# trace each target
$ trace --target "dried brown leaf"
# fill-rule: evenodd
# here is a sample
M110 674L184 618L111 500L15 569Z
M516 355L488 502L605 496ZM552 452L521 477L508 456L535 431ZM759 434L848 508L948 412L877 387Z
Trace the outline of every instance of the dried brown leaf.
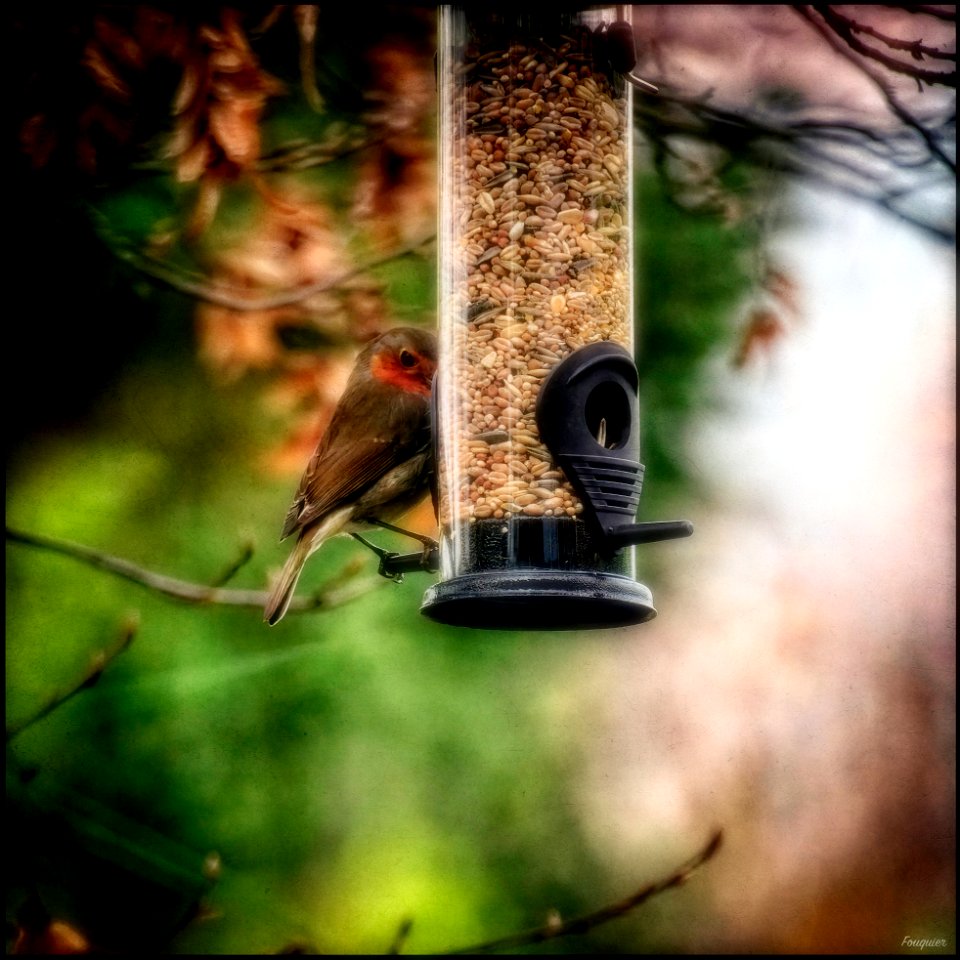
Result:
M799 318L802 313L799 294L799 286L796 281L780 268L770 267L767 271L764 280L764 285L766 289L778 302L784 308L795 318Z
M19 134L21 148L31 160L35 168L39 169L47 165L58 145L58 138L55 131L51 127L43 114L38 113L28 118L21 127Z
M175 138L185 141L193 141L181 151L177 151L179 154L175 168L177 180L182 183L194 182L200 179L207 170L212 151L208 139L193 140L188 129L174 133Z
M106 57L103 51L95 45L89 44L85 50L82 59L83 64L87 69L100 89L116 99L126 102L130 100L131 94L130 88L117 71L115 67Z
M266 369L276 364L281 355L281 346L275 335L273 319L274 311L240 313L220 306L208 304L199 308L197 314L198 347L201 360L226 380L233 380L252 369Z
M741 369L754 359L759 353L769 354L775 345L787 332L787 325L777 313L768 307L757 307L750 312L743 329L732 362L736 368Z
M194 239L202 235L214 220L219 204L223 188L223 178L208 175L200 177L198 196L186 227L186 237Z
M81 954L93 952L90 942L79 930L64 921L51 920L43 928L33 931L18 926L15 938L10 950L12 955L58 955Z
M181 80L174 98L171 111L174 116L178 116L199 99L201 87L201 81L204 77L204 73L195 61L188 61L184 66Z
M260 111L258 107L251 107L242 101L232 100L211 105L208 116L211 135L228 159L239 167L244 168L252 166L259 154L260 139L258 121Z
M95 42L103 49L109 52L112 58L117 61L118 65L136 72L143 70L145 63L144 52L139 40L116 24L101 15L96 17L94 21L94 32Z

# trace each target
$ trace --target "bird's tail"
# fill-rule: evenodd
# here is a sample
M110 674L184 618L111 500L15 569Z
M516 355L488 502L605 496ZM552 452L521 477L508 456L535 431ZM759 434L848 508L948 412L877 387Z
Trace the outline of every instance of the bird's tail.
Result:
M292 599L296 585L306 560L312 551L310 538L301 537L290 554L272 589L264 609L264 620L271 625L275 625L286 613Z

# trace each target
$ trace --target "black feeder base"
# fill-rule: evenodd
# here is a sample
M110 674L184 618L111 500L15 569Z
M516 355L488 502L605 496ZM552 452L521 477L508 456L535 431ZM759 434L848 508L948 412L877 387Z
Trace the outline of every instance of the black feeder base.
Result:
M631 577L632 563L626 549L603 554L595 536L584 520L565 517L513 517L506 520L486 519L473 522L458 531L459 540L448 540L444 546L460 565L457 573L427 589L420 610L426 617L445 624L491 630L579 630L626 626L645 622L656 616L650 591Z
M445 624L483 629L525 630L573 630L607 628L640 624L656 616L651 593L645 586L628 577L602 572L580 571L514 571L507 572L486 572L464 575L435 584L426 591L420 612L431 619Z

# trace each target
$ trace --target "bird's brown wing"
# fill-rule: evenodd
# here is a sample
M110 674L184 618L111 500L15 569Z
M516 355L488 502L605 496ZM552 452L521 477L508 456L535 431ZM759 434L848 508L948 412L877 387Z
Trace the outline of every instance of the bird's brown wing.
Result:
M389 470L424 448L429 442L429 424L425 416L417 417L402 409L406 403L391 403L385 422L372 423L372 432L366 435L346 434L341 417L335 416L320 445L307 467L293 502L286 516L281 539L302 528L333 509L358 497ZM416 409L424 405L416 398L411 398L410 404ZM337 410L346 413L351 409L348 405ZM354 416L349 419L355 423L359 420Z

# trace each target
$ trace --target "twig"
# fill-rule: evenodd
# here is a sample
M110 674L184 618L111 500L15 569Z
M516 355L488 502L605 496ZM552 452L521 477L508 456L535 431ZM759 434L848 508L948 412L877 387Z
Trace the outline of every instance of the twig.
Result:
M882 210L912 228L924 231L929 237L952 245L956 240L955 229L916 217L896 206L895 201L907 191L888 189L883 193L872 192L857 185L852 170L832 161L833 173L816 170L813 165L786 158L770 157L767 162L772 169L807 180L850 197L874 204ZM805 151L812 156L815 151L811 148ZM842 180L844 174L848 175L848 179Z
M932 59L939 59L956 62L957 57L956 52L943 51L938 48L924 45L920 39L910 41L888 36L870 25L860 23L833 10L832 13L838 18L849 24L849 28L855 32L864 34L880 41L892 49L909 52L914 59L921 59L925 57Z
M940 8L935 6L919 4L898 4L889 3L881 5L898 9L914 14L923 15L948 22L956 22L956 15L955 8Z
M315 112L322 113L324 108L324 100L318 89L316 81L315 48L317 21L317 7L313 5L294 5L293 14L297 27L299 38L299 62L302 88L307 102Z
M624 899L595 911L567 921L552 922L546 925L465 948L450 951L443 955L458 955L480 953L519 947L586 932L595 927L628 913L651 898L667 890L682 885L702 865L714 856L722 843L722 831L717 831L703 849L690 860L667 877L653 884L643 887Z
M40 721L81 692L94 686L99 680L107 666L130 646L135 636L138 625L136 618L131 616L124 624L119 639L110 649L98 651L92 659L90 666L80 680L65 692L57 694L35 714L16 724L7 725L5 733L7 743L26 729Z
M268 591L231 589L188 582L151 571L127 560L86 546L39 535L16 531L6 527L6 538L11 541L63 554L174 599L192 603L236 606L263 609L269 595ZM306 597L294 597L289 609L289 613L302 613L322 607L328 609L346 603L369 590L385 580L375 577L356 581L350 589L339 585L355 578L360 569L348 565L311 595Z
M412 928L414 921L410 918L405 918L401 921L390 947L386 950L387 955L396 955L400 954Z
M709 105L700 98L664 93L660 97L634 106L637 124L652 145L657 169L666 187L671 188L672 176L663 163L667 155L677 156L670 139L685 135L703 143L713 143L735 152L752 149L755 162L762 162L766 168L805 178L875 204L888 213L942 241L955 242L955 232L952 228L912 215L894 204L905 191L880 182L876 169L865 168L852 152L838 153L821 149L832 140L847 142L886 165L890 173L935 163L929 152L920 153L922 146L906 128L894 135L880 134L866 126L850 122L837 123L812 120L806 115L782 123ZM901 142L914 147L919 156L910 159L904 158ZM866 189L874 183L877 189Z
M397 251L379 257L332 277L267 296L258 297L230 288L214 286L203 280L193 279L181 271L128 247L119 247L107 244L115 255L143 273L180 292L206 302L243 312L263 311L300 303L314 295L344 286L351 280L362 274L402 257L418 254L434 239L432 235Z
M309 141L289 143L261 156L256 165L256 169L263 172L283 172L304 170L343 160L386 141L386 136L382 134L344 141L331 145Z
M924 81L930 84L941 84L951 87L956 87L956 73L923 69L913 64L905 63L865 44L854 34L858 32L868 32L870 28L864 26L840 14L827 5L818 4L813 7L821 16L829 27L854 51L879 63L891 71L909 76L914 79ZM898 41L917 56L920 52L920 47L904 41ZM891 43L889 39L880 34L879 39ZM928 51L939 52L928 47Z
M248 543L244 545L240 556L226 568L222 574L213 581L211 587L222 587L231 580L254 555L254 547L252 543Z
M829 28L814 17L808 8L802 5L792 5L794 10L808 22L830 45L835 51L857 67L870 80L883 96L890 108L901 121L920 135L933 155L936 157L956 175L956 164L944 151L931 132L921 123L899 102L889 84L866 63L855 56L853 50Z
M253 166L254 170L261 173L300 171L337 162L385 142L387 138L383 133L364 137L343 138L331 143L302 140L288 142L260 156ZM170 161L153 159L133 162L130 168L139 173L159 175L168 175L170 171Z

